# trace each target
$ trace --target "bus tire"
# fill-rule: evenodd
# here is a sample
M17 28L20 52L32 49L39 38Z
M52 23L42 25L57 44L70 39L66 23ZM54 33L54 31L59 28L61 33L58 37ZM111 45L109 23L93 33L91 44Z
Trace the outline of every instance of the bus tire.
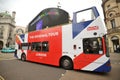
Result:
M21 55L21 60L24 61L26 61L26 55L24 54Z
M72 60L68 57L63 57L61 60L60 64L62 68L67 69L65 70L69 70L73 69L73 64Z

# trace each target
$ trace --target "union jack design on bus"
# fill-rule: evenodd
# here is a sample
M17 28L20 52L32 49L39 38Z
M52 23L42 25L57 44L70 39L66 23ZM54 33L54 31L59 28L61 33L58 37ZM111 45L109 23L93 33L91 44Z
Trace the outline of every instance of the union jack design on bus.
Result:
M18 58L18 59L36 62L46 64L57 66L60 66L66 69L84 70L89 71L104 72L108 72L111 70L111 66L110 62L109 55L107 48L106 28L101 20L100 16L95 6L90 8L79 11L73 13L73 19L71 23L60 25L54 26L50 28L47 28L35 31L30 32L25 34L19 35L16 36L16 54ZM81 19L81 13L91 10L93 14L89 13L92 17L92 19L82 20L79 21L79 17ZM79 12L80 14L78 17Z

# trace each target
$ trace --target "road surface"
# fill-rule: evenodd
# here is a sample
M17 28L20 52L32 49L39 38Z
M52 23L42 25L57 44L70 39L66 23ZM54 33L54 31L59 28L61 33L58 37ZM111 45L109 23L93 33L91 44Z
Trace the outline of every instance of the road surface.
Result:
M115 53L111 53L110 56L112 68L111 72L107 73L103 73L91 72L83 71L67 70L62 69L58 67L51 66L35 63L29 62L25 62L18 60L13 57L13 54L7 54L1 55L0 53L0 76L1 76L6 80L120 80L120 54Z

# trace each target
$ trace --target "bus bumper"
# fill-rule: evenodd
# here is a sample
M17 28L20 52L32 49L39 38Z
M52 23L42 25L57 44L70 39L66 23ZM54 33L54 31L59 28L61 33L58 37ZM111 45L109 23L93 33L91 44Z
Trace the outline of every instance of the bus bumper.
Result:
M111 70L111 64L109 59L107 62L96 69L93 71L98 72L110 72Z

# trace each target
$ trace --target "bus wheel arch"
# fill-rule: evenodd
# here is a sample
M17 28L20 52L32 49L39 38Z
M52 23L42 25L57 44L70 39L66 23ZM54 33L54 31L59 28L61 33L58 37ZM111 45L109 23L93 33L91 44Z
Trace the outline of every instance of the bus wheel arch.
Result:
M22 61L26 61L26 57L25 53L22 53L21 55L21 59Z
M59 62L60 66L61 67L68 70L73 69L73 62L71 58L67 56L63 56L63 58L62 56Z

